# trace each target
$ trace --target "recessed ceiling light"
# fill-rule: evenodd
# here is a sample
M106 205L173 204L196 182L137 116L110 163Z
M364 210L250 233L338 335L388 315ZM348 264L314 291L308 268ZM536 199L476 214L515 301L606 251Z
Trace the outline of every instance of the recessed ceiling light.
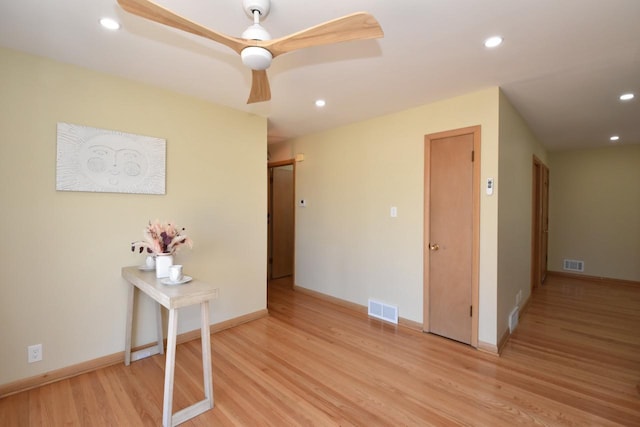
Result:
M634 98L634 94L632 93L625 93L619 97L620 100L625 101L630 100Z
M484 46L488 48L493 48L498 46L503 42L503 38L499 36L494 36L489 38L484 41Z
M108 29L111 30L117 30L120 28L120 24L116 21L114 19L108 18L102 18L101 20L100 18L100 23L103 27Z
M614 142L619 140L620 138L619 136L615 135L610 137L610 141Z
M326 105L326 101L322 99L319 99L315 101L315 105L318 107L324 107Z

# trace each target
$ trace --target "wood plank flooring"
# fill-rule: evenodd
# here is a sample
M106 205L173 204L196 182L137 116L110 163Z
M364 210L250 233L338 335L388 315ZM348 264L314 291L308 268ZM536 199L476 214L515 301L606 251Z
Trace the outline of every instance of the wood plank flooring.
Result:
M451 425L496 426L530 425L543 426L640 426L640 288L551 277L544 287L536 291L529 307L499 358L442 338L386 324L312 296L290 290L285 280L269 285L269 316L213 335L212 341L215 409L183 424L187 426L351 426L446 426ZM128 368L121 364L0 399L0 426L161 426L164 356L159 355L133 363ZM174 411L203 398L199 340L178 346Z

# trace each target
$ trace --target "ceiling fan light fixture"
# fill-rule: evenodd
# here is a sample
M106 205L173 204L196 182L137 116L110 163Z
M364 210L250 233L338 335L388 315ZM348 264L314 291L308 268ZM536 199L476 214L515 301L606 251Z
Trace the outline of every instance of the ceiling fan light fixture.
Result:
M251 46L247 47L241 51L241 56L243 64L253 70L266 70L270 66L272 59L272 54L266 49L261 47Z

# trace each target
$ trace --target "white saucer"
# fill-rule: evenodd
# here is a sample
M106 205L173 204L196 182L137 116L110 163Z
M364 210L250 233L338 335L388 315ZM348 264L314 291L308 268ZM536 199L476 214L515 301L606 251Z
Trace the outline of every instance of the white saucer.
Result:
M155 270L155 265L154 267L150 267L145 265L142 265L138 266L138 269L142 271L151 271Z
M184 275L186 276L183 276L182 280L178 281L173 281L168 278L165 278L161 280L161 283L167 285L177 285L186 283L191 281L192 279L192 277L188 276Z

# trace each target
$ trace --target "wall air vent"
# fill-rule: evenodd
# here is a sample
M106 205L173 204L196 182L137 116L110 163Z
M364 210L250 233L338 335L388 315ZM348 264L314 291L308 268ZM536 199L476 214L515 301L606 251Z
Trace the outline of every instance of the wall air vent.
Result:
M519 308L516 306L512 311L509 316L508 320L510 333L513 333L518 324L519 318Z
M578 260L564 259L563 264L563 270L570 271L580 272L584 272L584 261Z
M370 316L396 324L398 323L398 311L397 306L394 306L370 299L368 301L368 315Z

